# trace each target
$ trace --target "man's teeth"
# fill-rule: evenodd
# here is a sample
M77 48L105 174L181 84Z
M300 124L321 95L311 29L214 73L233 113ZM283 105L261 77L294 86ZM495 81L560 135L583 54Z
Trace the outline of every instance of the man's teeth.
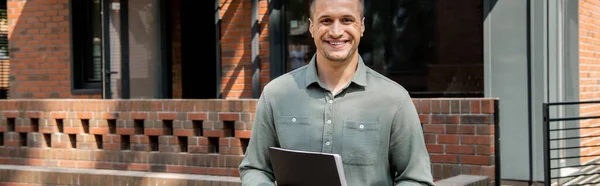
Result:
M336 45L340 45L346 43L342 41L338 42L328 42L331 44Z

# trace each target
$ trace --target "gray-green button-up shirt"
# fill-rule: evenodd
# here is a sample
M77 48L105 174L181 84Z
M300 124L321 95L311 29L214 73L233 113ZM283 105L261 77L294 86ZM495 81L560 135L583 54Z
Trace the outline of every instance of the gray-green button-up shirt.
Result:
M268 147L280 147L289 149L340 154L343 160L344 172L349 186L427 185L434 185L431 172L430 157L426 149L420 121L414 105L407 91L398 84L366 66L360 57L357 71L349 84L335 96L318 80L315 57L305 66L283 75L273 80L266 85L258 101L250 141L244 158L239 167L243 185L274 185L275 178L270 162Z

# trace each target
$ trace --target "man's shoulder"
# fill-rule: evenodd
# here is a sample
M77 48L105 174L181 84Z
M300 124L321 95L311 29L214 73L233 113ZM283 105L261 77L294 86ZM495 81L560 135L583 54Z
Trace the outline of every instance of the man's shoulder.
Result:
M281 95L285 95L288 92L296 90L304 87L306 75L306 70L307 66L305 65L289 72L283 74L269 81L264 87L262 92L270 97Z
M410 96L408 91L401 85L395 81L376 71L368 67L366 72L369 80L369 86L373 85L373 86L377 93L384 94L381 96L389 97L397 99L410 99Z

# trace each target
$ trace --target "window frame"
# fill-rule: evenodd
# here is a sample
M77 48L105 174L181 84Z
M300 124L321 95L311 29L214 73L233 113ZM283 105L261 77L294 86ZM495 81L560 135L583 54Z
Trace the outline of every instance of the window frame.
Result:
M100 66L101 80L97 81L89 81L84 78L88 76L87 68L85 70L86 65L93 65L93 45L92 41L93 37L92 28L93 21L90 14L91 10L91 0L69 0L69 8L70 14L69 14L71 54L70 67L71 65L71 94L97 94L102 93L102 81L104 74L102 68L103 62ZM101 61L104 61L104 48L101 46L103 52ZM102 21L98 25L102 28ZM101 6L104 2L100 0ZM81 6L88 6L82 9ZM92 71L98 70L97 68Z

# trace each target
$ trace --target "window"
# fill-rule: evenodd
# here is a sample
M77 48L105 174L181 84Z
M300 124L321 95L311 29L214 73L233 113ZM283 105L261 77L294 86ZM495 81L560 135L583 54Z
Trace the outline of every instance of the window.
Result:
M358 50L366 64L368 66L389 78L397 82L408 90L412 97L483 97L483 1L476 0L365 0L365 32ZM285 16L288 48L286 68L288 72L307 63L315 52L315 47L308 31L308 1L302 0L287 0L285 5L287 10Z
M9 84L10 66L9 60L8 39L8 29L7 6L7 0L0 0L0 99L7 99L8 95Z
M7 8L7 1L5 0L0 0L0 60L9 59L8 44L8 27Z
M71 19L72 33L71 31L73 45L72 46L72 53L73 57L72 62L72 72L73 90L86 90L101 91L102 74L102 61L103 57L102 42L102 16L101 11L102 9L100 0L77 0L75 1L71 1Z

